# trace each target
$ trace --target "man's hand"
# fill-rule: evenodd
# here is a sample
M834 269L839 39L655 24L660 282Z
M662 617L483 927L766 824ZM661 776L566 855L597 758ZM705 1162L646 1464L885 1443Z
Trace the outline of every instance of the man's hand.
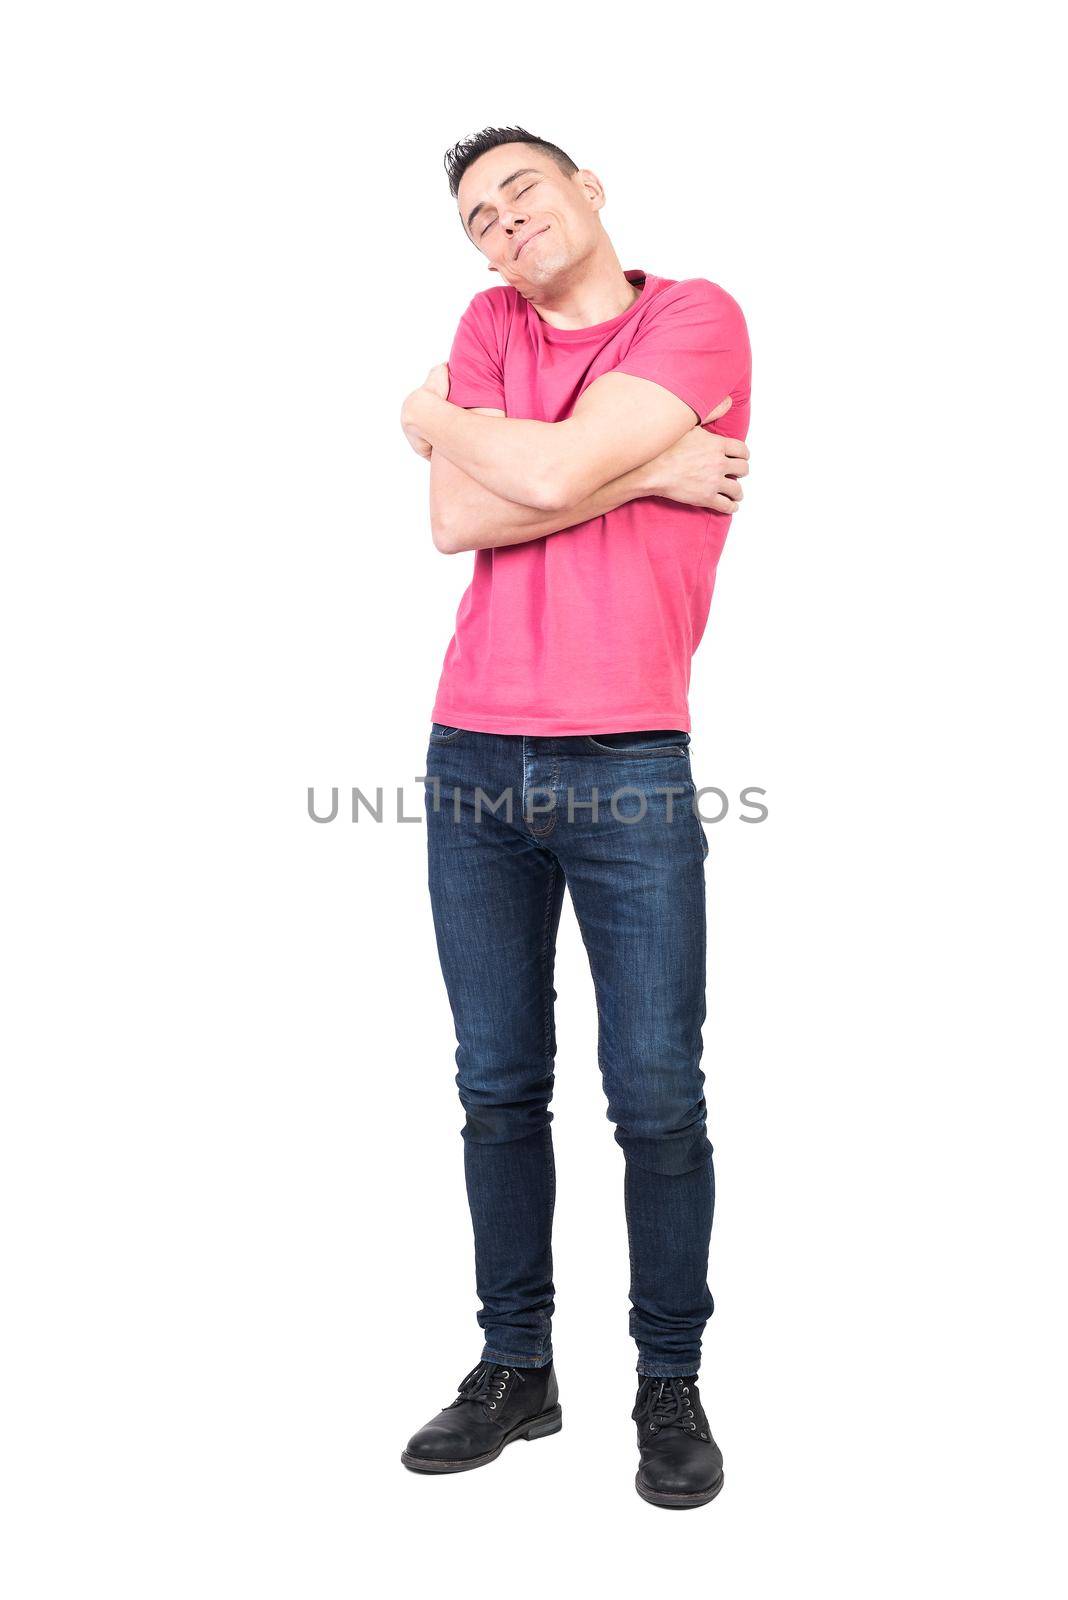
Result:
M417 454L429 460L433 449L429 442L411 422L409 414L410 403L413 397L409 394L402 408L401 420L402 428L408 441ZM448 398L450 382L449 372L447 363L441 363L431 369L421 388L444 400Z
M738 480L748 473L748 448L743 441L705 431L704 424L716 420L730 408L731 401L729 397L704 419L652 461L644 470L651 485L646 492L680 503L703 507L728 514L735 512L743 497L742 485Z

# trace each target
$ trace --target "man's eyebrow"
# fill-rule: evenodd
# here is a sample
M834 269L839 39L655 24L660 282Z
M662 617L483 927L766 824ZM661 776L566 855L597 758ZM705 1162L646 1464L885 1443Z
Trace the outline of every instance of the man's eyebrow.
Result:
M516 171L501 181L497 187L499 192L520 177L532 173L538 173L541 169L531 168L523 168ZM467 219L467 227L469 231L474 219L480 211L485 208L485 202L479 202L470 212Z

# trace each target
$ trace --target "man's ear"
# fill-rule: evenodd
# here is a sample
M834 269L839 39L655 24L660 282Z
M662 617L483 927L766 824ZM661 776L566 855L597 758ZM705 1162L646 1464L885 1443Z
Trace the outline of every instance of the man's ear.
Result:
M590 169L582 168L571 175L572 181L578 184L582 190L584 198L594 211L599 211L604 205L606 197L603 185L597 174Z

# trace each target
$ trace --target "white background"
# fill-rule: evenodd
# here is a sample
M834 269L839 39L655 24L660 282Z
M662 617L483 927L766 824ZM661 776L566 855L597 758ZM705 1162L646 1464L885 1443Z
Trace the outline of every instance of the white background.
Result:
M1053 107L1064 85L1038 6L730 6L389 9L187 3L12 6L2 40L3 251L5 1080L2 1139L5 1588L9 1596L341 1597L359 1593L530 1593L573 1579L611 1595L697 1589L723 1596L1062 1593L1064 1149L1062 667L1064 524L1059 464L1064 278L1052 231L1064 204ZM600 174L605 220L623 266L722 282L745 309L753 345L752 476L729 538L692 688L697 782L768 789L768 823L711 828L708 1088L719 1185L702 1390L727 1462L723 1496L682 1522L636 1498L622 1169L596 1072L592 984L569 906L559 956L557 1353L565 1429L474 1474L423 1480L398 1463L407 1436L446 1401L479 1353L451 1023L432 940L423 824L311 823L305 790L403 788L416 817L434 687L472 557L442 558L429 542L426 477L397 426L401 398L441 359L470 295L495 281L461 230L441 165L448 144L489 123L524 123Z

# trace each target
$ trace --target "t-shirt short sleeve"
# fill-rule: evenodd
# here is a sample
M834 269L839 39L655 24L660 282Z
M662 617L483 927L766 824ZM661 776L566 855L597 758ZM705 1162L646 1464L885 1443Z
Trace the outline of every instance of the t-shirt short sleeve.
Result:
M740 401L749 399L751 356L747 328L740 306L722 287L704 279L687 279L674 284L661 297L636 334L627 353L612 370L649 379L672 391L693 409L701 422L728 395L732 396L735 411Z
M448 360L450 383L448 398L450 402L464 408L481 407L505 409L504 384L497 326L490 301L493 290L481 292L473 298L458 325Z

